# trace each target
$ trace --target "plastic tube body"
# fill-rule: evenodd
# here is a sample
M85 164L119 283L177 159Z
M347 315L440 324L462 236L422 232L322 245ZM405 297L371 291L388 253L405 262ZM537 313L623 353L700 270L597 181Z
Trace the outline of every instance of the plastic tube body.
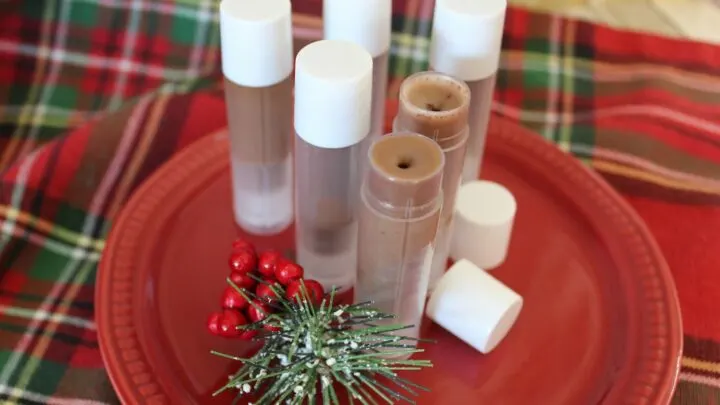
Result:
M373 77L372 100L371 123L370 136L374 139L382 135L385 131L384 127L385 121L385 103L387 95L388 74L389 64L389 55L387 52L378 56L373 59Z
M496 80L495 74L487 78L471 82L466 82L471 92L471 100L469 112L469 133L467 151L464 165L463 176L463 183L477 180L480 176L486 141L489 121L491 115L494 89Z
M359 143L349 147L337 149L320 148L306 142L297 135L295 145L296 172L297 246L297 260L306 270L308 276L321 282L326 289L333 287L345 290L353 285L355 280L354 268L357 261L357 220L356 213L360 187L359 164L363 146Z
M293 222L293 196L291 143L292 131L292 84L290 77L275 85L257 88L237 85L226 78L225 89L231 157L231 170L234 213L237 224L248 232L262 235L280 232Z

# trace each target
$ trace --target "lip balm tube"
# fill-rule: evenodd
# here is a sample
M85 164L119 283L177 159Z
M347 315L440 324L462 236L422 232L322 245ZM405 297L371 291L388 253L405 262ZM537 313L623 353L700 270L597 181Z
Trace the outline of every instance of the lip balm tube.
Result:
M468 137L468 116L470 101L470 90L465 82L438 72L420 72L407 77L400 86L398 113L394 122L394 132L407 131L416 132L434 140L444 152L445 162L442 186L443 194L443 205L437 237L437 241L430 276L429 291L433 290L446 268L451 239L451 230L456 196L460 185Z
M372 59L369 53L356 44L344 41L322 40L308 45L297 54L295 72L295 157L296 161L295 180L296 187L295 206L297 214L296 227L296 250L298 263L304 267L306 276L321 282L326 289L336 287L342 292L354 284L357 264L357 206L359 199L362 144L370 132Z
M402 331L403 335L417 338L424 309L437 230L442 204L442 179L445 157L437 143L422 135L410 133L397 133L377 139L369 148L367 169L361 193L361 205L359 213L358 267L355 302L373 301L376 308L387 313L395 314L397 318L391 322L405 325L414 325L412 329Z
M292 90L293 46L291 16L291 5L289 0L223 0L220 5L220 19L222 66L228 121L233 199L235 220L240 227L251 233L265 235L278 233L293 222L292 150Z
M477 180L481 169L493 99L493 95L499 63L505 15L507 7L507 0L488 0L478 1L456 0L437 0L434 13L429 63L432 70L450 75L465 81L470 89L472 97L469 115L470 132L463 174L463 182Z
M384 132L384 111L388 80L388 65L391 40L392 0L366 0L351 2L347 0L323 0L323 20L324 38L331 40L345 40L359 45L369 52L373 59L372 107L370 136L365 143L368 148L374 138L381 136Z

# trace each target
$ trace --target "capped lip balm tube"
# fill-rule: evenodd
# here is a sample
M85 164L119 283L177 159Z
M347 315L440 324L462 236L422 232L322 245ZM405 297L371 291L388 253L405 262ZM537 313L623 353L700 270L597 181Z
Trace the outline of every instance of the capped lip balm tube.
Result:
M292 143L292 89L293 45L290 0L223 0L220 5L220 21L222 64L229 133L233 204L235 219L238 225L249 233L265 235L279 233L293 222Z
M421 135L407 132L391 134L375 140L369 148L367 169L362 188L359 216L358 267L355 295L355 302L372 301L379 310L393 314L397 317L389 322L413 327L402 331L402 335L415 339L419 337L419 329L423 315L437 228L442 204L442 178L445 159L442 149L430 139ZM418 341L412 340L402 344L415 345Z
M472 97L469 113L469 123L470 131L463 173L463 182L475 180L479 177L486 140L489 121L491 114L494 91L501 50L504 22L507 6L507 0L437 0L434 11L429 60L429 65L432 70L450 75L465 81L470 89Z
M297 260L305 269L307 277L317 280L327 289L335 288L343 292L354 285L357 261L357 210L361 179L362 146L370 130L372 59L369 53L354 43L335 40L321 40L308 45L297 54L295 72L295 170L296 246Z
M367 0L351 2L347 0L323 0L323 24L324 38L330 40L343 40L357 44L367 51L373 58L372 104L370 136L367 141L367 147L377 137L384 133L384 112L386 95L387 91L389 52L391 43L392 0Z
M410 76L403 81L400 88L398 113L394 122L395 132L409 131L421 134L435 141L444 152L445 160L442 185L443 203L429 283L429 291L433 288L446 269L451 239L451 229L457 192L460 185L468 138L468 114L470 102L470 90L464 82L448 75L437 72L420 72Z

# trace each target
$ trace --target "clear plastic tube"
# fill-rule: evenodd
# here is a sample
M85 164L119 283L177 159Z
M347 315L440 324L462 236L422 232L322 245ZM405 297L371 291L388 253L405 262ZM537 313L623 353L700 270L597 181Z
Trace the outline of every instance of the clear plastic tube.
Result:
M451 238L451 231L456 197L461 181L468 140L468 116L470 101L470 90L466 83L445 74L434 72L421 72L412 75L405 79L400 89L398 114L394 123L394 131L409 131L418 133L435 140L444 152L445 162L442 186L443 194L443 206L437 236L436 249L434 253L429 283L429 291L432 291L447 267Z
M250 233L265 235L278 233L291 224L293 219L291 140L292 136L292 88L293 53L291 6L290 0L224 0L220 2L219 12L222 65L228 122L234 214L237 224Z
M367 0L348 2L348 0L322 0L323 6L323 35L325 39L343 41L355 44L366 50L373 59L372 94L372 102L369 135L363 143L363 154L362 164L366 163L365 154L372 142L384 133L384 115L387 85L389 52L391 43L392 19L392 0Z
M488 122L491 112L493 91L500 58L504 24L508 0L457 1L453 0L437 0L435 4L429 56L429 64L432 70L450 75L466 82L472 95L469 116L470 133L463 173L463 183L477 179L481 168L487 132Z
M373 301L375 307L398 317L391 322L415 326L409 330L403 330L402 334L417 338L423 314L436 235L442 203L442 176L445 159L443 152L435 142L419 134L398 133L375 140L368 153L368 170L363 183L359 213L358 268L355 295L355 302Z
M251 233L263 235L278 233L291 224L293 220L293 197L291 141L292 127L292 82L290 77L275 85L260 88L240 86L226 79L225 86L231 157L231 171L235 220L239 226Z
M467 182L479 179L481 170L487 136L488 125L492 109L493 96L496 79L496 74L493 75L483 79L470 82L466 82L471 92L471 100L469 112L469 127L470 131L463 173L463 182Z
M295 72L295 165L296 250L298 263L304 267L306 276L321 282L326 289L336 287L342 291L354 286L357 261L357 205L359 200L361 160L365 140L369 135L372 97L372 56L358 45L346 41L324 40L310 44L298 53Z
M363 149L361 144L339 149L329 149L317 147L306 142L298 136L295 143L297 208L297 260L306 270L306 274L322 283L326 289L336 287L343 291L352 286L355 280L354 266L357 260L357 222L356 213L360 187L359 160Z

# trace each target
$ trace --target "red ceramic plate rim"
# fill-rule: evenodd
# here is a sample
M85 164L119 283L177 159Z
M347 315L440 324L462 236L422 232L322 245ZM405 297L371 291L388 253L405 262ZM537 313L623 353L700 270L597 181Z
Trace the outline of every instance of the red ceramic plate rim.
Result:
M682 333L680 309L672 275L656 242L640 217L600 176L529 130L501 118L493 118L487 148L494 153L523 157L531 165L550 165L556 176L547 180L553 183L565 183L560 189L573 191L575 200L580 200L584 215L590 217L600 215L610 225L598 232L624 232L630 242L608 247L614 260L632 264L637 271L631 274L620 274L626 279L624 295L634 300L635 313L630 313L628 333L636 346L626 350L634 356L631 366L619 371L613 385L602 400L606 404L627 403L666 404L670 402L679 373L682 348ZM141 277L128 258L135 243L130 241L140 234L144 218L149 218L168 192L181 186L191 195L201 185L191 179L196 171L217 172L225 169L229 162L217 156L226 156L227 144L224 134L214 134L205 137L177 154L139 187L118 217L109 235L106 248L99 266L96 287L96 317L101 352L114 387L123 402L154 404L166 403L167 399L140 342L144 333L133 322L134 305L139 301L134 298L133 280Z

